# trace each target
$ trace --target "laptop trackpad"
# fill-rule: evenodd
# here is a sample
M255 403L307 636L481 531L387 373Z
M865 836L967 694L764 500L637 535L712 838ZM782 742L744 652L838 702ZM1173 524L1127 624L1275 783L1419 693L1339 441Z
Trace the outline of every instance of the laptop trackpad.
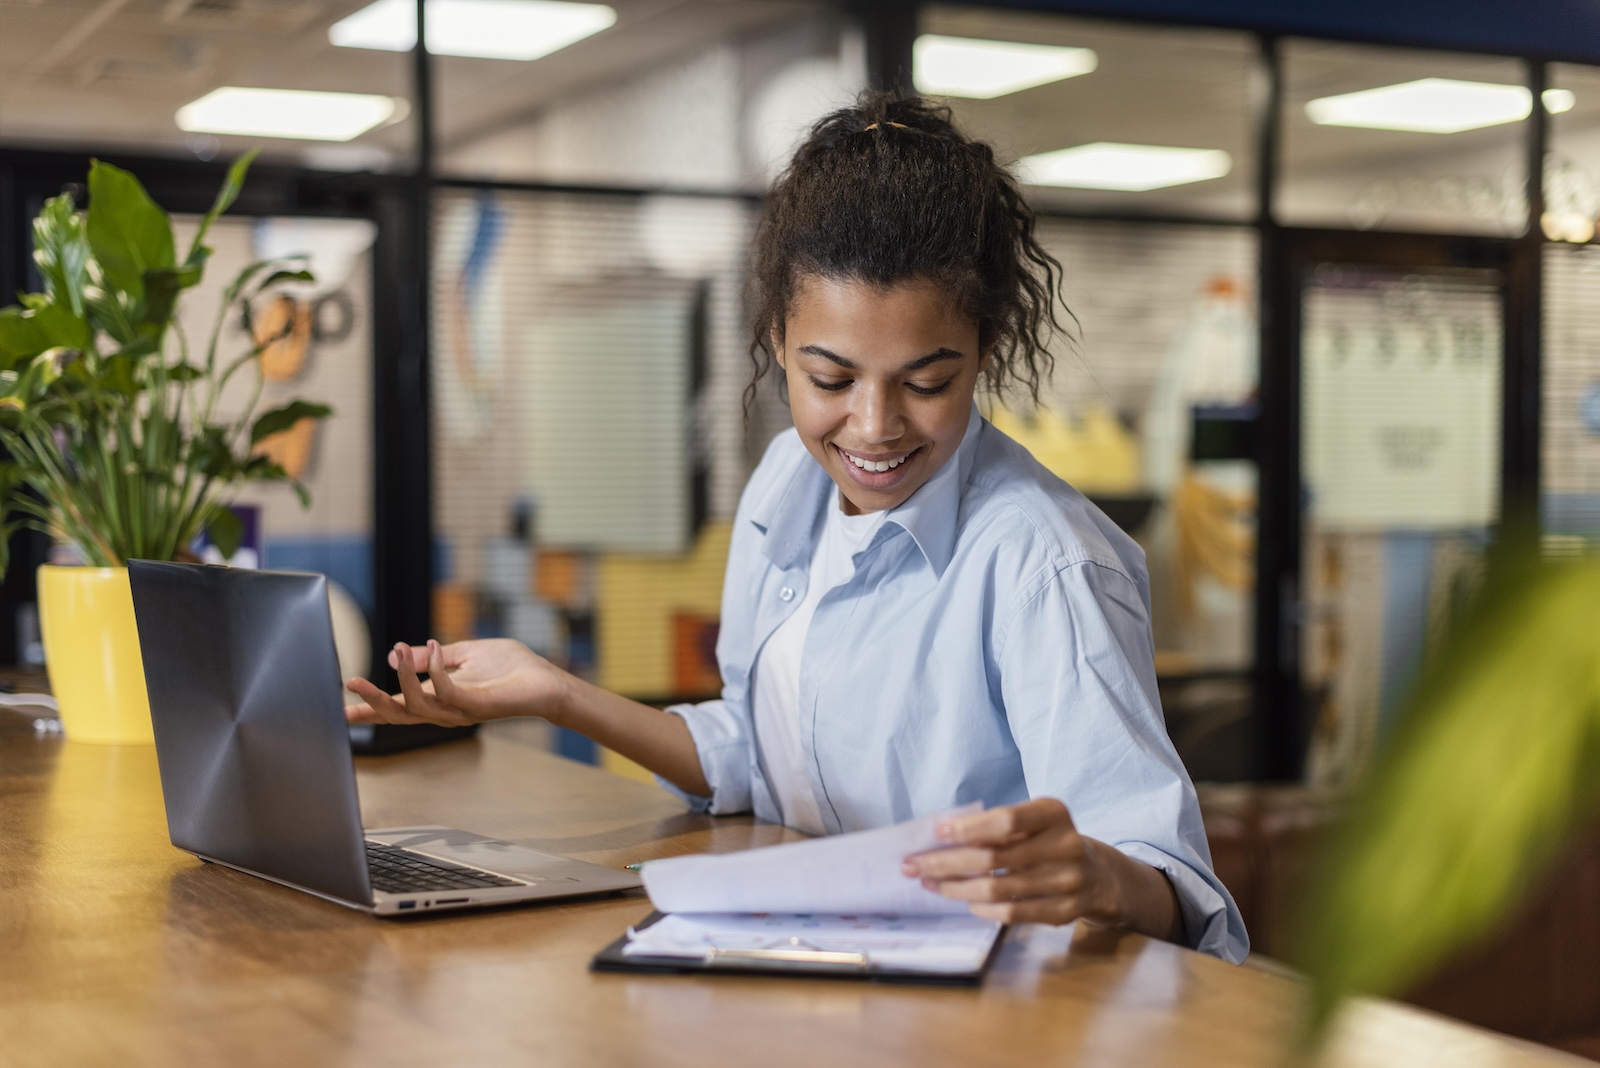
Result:
M575 860L533 850L513 843L447 827L430 825L412 827L365 830L365 837L376 842L408 849L440 859L516 877L534 884L554 882L590 882L597 876L621 876L620 885L638 884L628 878L630 874Z

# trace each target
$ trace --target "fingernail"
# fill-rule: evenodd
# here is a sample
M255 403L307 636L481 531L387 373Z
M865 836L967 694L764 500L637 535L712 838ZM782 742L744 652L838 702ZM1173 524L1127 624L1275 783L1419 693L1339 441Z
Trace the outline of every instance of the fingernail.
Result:
M949 841L953 839L954 834L952 825L948 823L941 823L936 828L936 835L940 840Z
M912 861L907 860L902 863L901 868L902 874L908 877L917 877L921 870L919 865Z

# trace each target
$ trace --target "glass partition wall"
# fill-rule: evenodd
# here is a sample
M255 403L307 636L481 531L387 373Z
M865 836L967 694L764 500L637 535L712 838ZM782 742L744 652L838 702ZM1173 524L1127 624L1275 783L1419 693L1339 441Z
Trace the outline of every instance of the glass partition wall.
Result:
M914 80L919 91L946 101L967 131L992 143L1003 157L1015 162L1034 202L1043 209L1248 220L1254 217L1256 172L1250 99L1257 47L1252 35L940 4L927 6L920 17Z
M1572 106L1552 116L1545 180L1545 206L1541 229L1549 242L1544 249L1543 355L1541 520L1546 554L1556 556L1592 554L1600 544L1600 259L1593 243L1600 212L1600 69L1553 63L1549 69L1550 86Z
M440 60L440 188L433 207L432 358L435 572L432 616L441 638L508 634L610 689L647 701L705 698L721 690L714 650L731 521L748 473L788 415L771 378L747 410L743 394L751 372L745 304L746 258L762 191L816 117L853 99L864 85L859 47L838 12L822 4L764 3L719 6L717 15L645 11L570 55L537 76L548 97L517 92L536 72L483 58ZM554 743L570 756L596 757L591 744L560 733ZM639 773L611 754L597 754L611 768Z
M1299 565L1294 594L1284 606L1295 645L1301 713L1309 720L1309 778L1326 783L1349 781L1365 769L1415 678L1481 579L1484 556L1501 520L1508 294L1509 243L1451 244L1420 236L1378 240L1379 232L1517 237L1527 230L1526 148L1533 105L1523 64L1510 59L1290 39L1282 45L1282 168L1274 205L1278 222L1308 229L1289 237L1285 293L1295 336L1287 339L1299 380ZM1560 112L1568 103L1546 92L1544 109ZM1309 236L1327 230L1353 232L1347 238Z
M1526 120L1532 109L1523 64L1512 59L1290 39L1282 45L1282 169L1275 200L1277 221L1287 225L1350 229L1518 236L1526 228ZM1545 106L1555 112L1567 105L1564 96L1546 93Z
M365 5L363 0L331 0L315 3L217 3L204 0L116 3L65 0L46 4L9 4L0 16L0 140L12 145L91 147L102 153L135 152L201 160L226 159L256 148L268 159L322 170L404 172L415 166L409 57L390 51L343 47L330 40L330 28Z

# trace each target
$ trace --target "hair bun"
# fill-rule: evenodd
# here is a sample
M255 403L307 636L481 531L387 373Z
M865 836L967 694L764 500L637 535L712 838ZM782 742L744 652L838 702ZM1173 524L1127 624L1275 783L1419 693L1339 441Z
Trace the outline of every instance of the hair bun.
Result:
M949 107L920 97L868 90L852 105L819 119L771 190L758 232L752 274L757 379L770 365L798 279L808 275L858 280L882 287L926 279L942 285L955 305L979 325L979 343L989 355L984 377L992 389L1018 382L1035 398L1053 363L1047 345L1060 326L1055 314L1061 267L1036 239L1034 217L1012 175L998 163L989 145L969 138L956 127Z

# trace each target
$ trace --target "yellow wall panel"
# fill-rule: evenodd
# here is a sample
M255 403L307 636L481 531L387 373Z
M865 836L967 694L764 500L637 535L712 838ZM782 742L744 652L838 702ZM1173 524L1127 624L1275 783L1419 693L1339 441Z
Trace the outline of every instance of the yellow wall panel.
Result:
M716 617L720 612L720 598L732 527L731 520L704 525L687 556L666 558L657 555L603 554L599 561L597 599L598 683L605 688L626 695L658 696L674 692L673 612L685 611Z

